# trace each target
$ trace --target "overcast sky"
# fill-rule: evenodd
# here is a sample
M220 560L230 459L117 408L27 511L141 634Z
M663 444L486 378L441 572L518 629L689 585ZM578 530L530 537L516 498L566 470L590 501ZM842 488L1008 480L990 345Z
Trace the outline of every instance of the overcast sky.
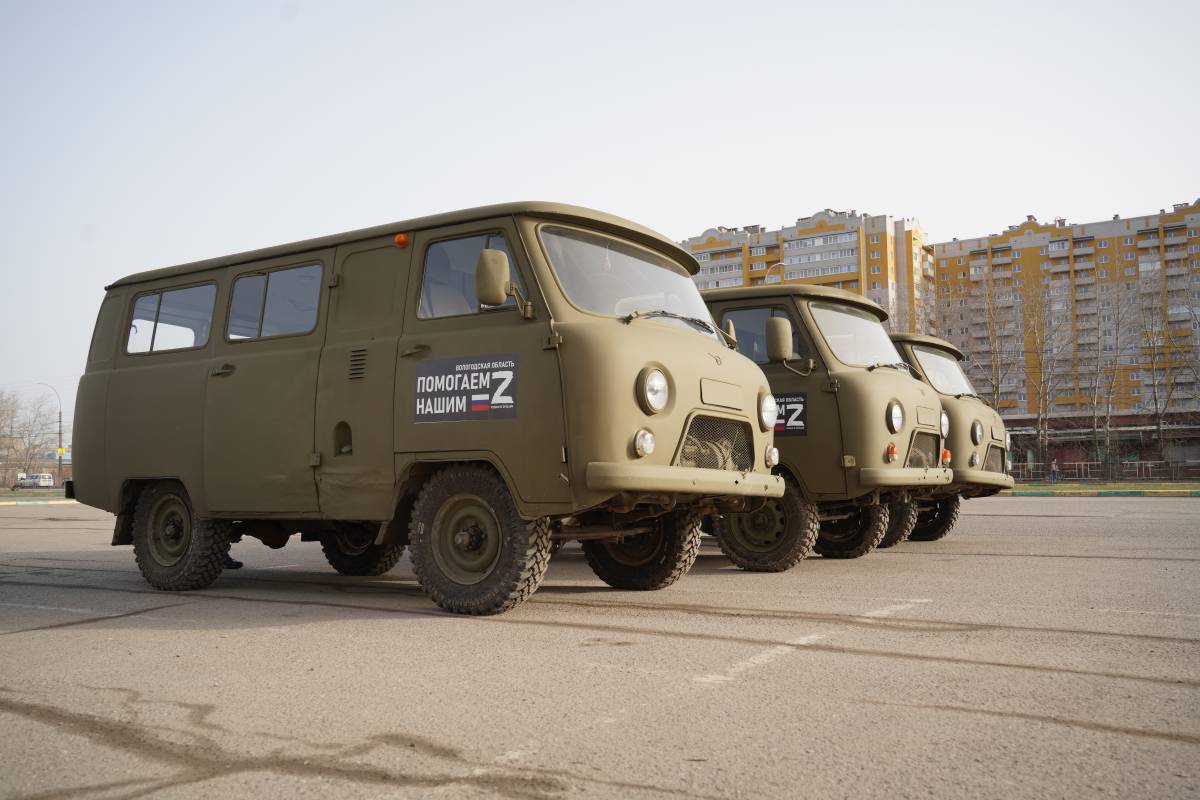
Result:
M253 2L57 3L0 1L0 320L0 388L34 392L46 380L61 392L68 420L103 285L130 272L441 211L519 198L581 203L632 218L679 240L717 224L778 226L826 207L917 217L935 240L984 235L1033 215L1087 221L1146 213L1200 196L1200 99L1196 94L1195 33L1200 22L1197 2L947 3L592 3L449 3Z

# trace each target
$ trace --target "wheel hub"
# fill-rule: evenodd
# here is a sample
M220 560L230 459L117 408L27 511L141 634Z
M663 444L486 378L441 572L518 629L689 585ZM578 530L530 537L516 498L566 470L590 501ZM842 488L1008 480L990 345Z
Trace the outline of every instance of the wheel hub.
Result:
M473 495L458 495L445 503L435 517L431 539L433 555L438 568L451 580L462 585L471 585L481 582L491 574L500 558L503 538L499 523L494 513L485 501Z
M749 513L729 515L729 532L747 549L762 551L769 551L777 545L784 535L787 523L782 506L778 500L773 499L766 502L761 508Z

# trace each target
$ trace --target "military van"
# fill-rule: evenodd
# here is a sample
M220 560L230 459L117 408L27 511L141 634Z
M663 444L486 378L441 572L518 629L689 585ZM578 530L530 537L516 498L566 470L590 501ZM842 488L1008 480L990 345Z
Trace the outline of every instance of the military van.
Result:
M781 461L776 471L788 484L784 497L747 512L723 514L711 524L723 552L740 568L759 571L780 571L791 567L813 550L828 558L855 558L902 540L917 520L907 503L951 482L950 457L943 444L946 422L936 392L912 376L883 328L887 313L872 301L847 291L819 286L780 284L712 290L703 293L716 320L726 328L741 353L765 369L779 409L774 428Z
M932 336L907 333L891 335L901 354L916 374L937 391L949 422L948 446L952 453L953 482L928 497L914 499L918 520L909 537L916 541L933 541L947 536L957 522L961 499L988 496L1013 487L1014 482L1010 474L1011 439L999 414L978 395L962 368L963 353L949 342Z
M116 513L113 545L132 545L138 565L150 584L165 590L199 589L217 578L231 542L247 535L280 548L294 535L320 543L331 566L344 575L380 575L395 565L407 545L419 584L438 605L458 613L504 612L540 586L555 541L580 540L595 575L616 588L653 589L669 585L688 570L697 555L701 517L718 511L747 510L784 493L772 440L776 408L763 372L721 338L691 278L699 267L690 255L656 232L612 215L565 205L529 202L464 210L131 275L107 286L77 398L73 488L80 502Z

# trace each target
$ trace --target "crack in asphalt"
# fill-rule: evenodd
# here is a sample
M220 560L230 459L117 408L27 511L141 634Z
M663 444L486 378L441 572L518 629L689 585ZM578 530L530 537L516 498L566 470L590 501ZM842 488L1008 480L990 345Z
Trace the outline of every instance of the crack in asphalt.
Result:
M236 595L208 591L204 592L174 592L173 595L213 601L355 610L394 615L433 616L465 624L486 624L571 629L583 631L699 641L732 643L762 647L790 645L786 640L701 632L642 628L633 626L573 621L516 618L512 616L464 617L433 609L392 608L315 600L293 600ZM1133 681L1162 685L1200 687L1200 680L1140 675L1135 674L950 656L830 645L808 644L802 650L881 658L971 666L978 666ZM158 594L154 589L129 589L94 585L5 580L0 581L0 586L29 586L133 594Z
M974 707L938 704L905 703L870 699L863 701L869 704L882 706L988 716L999 718L1016 719L1062 726L1100 732L1163 740L1200 746L1200 735L1188 734L1111 725L1091 721L1048 715L1035 714L1026 712L994 710Z
M128 721L73 711L24 699L21 692L0 686L0 711L79 735L99 745L129 753L177 771L164 779L153 777L56 790L36 795L39 800L62 800L100 791L129 788L134 791L110 797L128 800L164 790L244 773L265 772L291 777L333 779L350 783L430 790L452 786L468 786L514 800L552 800L570 791L571 782L595 784L627 791L639 791L676 796L718 798L683 790L632 782L600 779L563 770L531 767L503 767L472 760L458 749L423 737L401 732L386 732L367 736L357 743L314 742L297 737L274 737L324 753L291 756L278 749L259 756L234 753L200 730L230 738L240 734L210 720L217 706L169 700L147 700L141 692L123 687L79 687L99 691L112 691L125 696L121 706L132 715ZM350 760L382 749L417 756L468 769L469 773L401 771ZM142 723L135 705L173 705L188 712L188 724L201 731ZM193 743L183 746L151 731L187 735Z

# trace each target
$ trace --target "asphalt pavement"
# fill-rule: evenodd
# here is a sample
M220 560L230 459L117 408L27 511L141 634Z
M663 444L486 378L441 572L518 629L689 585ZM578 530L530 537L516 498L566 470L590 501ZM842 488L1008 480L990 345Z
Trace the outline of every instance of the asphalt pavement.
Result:
M788 573L767 575L739 572L709 543L691 573L672 588L650 593L612 591L591 575L577 547L563 549L533 600L506 615L480 619L445 615L420 594L406 559L382 579L342 578L325 564L318 545L295 542L277 552L250 540L233 549L247 565L200 592L160 593L141 580L129 547L110 548L112 517L76 504L0 507L0 798L415 797L591 798L992 797L1190 797L1200 792L1200 501L1192 498L1017 498L967 501L958 530L940 543L908 543L849 562L812 557Z

